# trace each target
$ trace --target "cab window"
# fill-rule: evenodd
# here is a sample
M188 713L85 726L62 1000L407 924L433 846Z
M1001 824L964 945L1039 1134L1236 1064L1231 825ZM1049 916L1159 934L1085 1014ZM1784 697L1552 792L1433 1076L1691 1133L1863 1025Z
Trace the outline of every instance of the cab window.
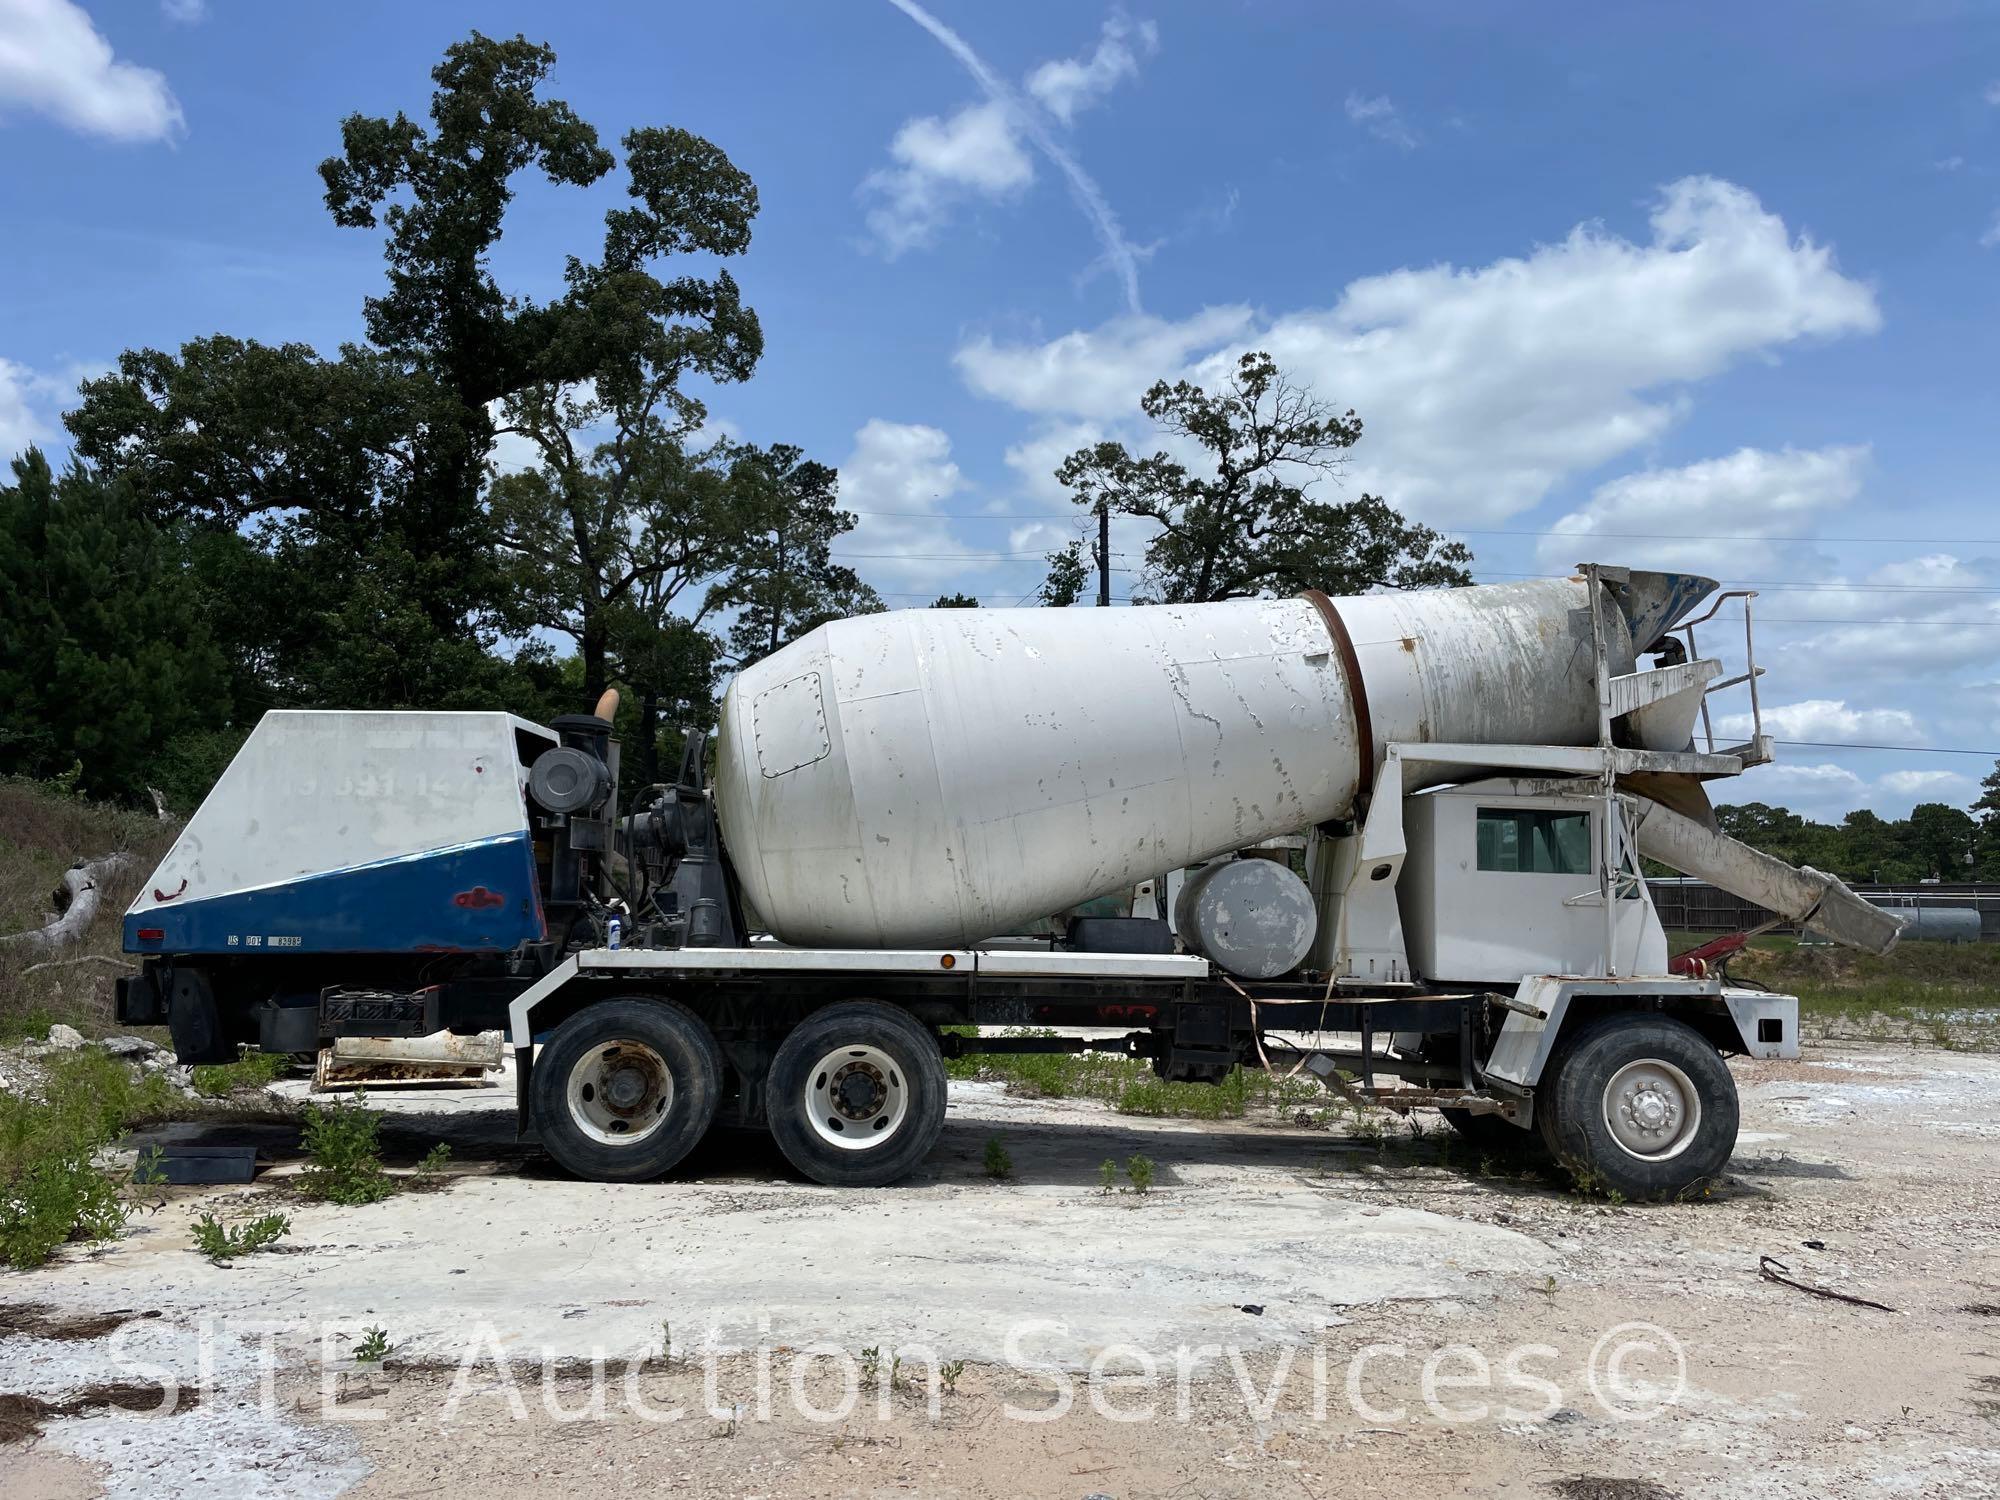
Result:
M1543 810L1480 808L1477 813L1477 868L1482 871L1584 875L1594 872L1590 813Z

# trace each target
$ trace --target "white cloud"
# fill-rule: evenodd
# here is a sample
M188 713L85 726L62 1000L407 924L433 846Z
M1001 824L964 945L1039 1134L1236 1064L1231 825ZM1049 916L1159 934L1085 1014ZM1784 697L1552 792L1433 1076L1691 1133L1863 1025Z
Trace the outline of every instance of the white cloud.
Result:
M1760 657L1791 681L1818 680L1836 683L1882 679L1905 689L1912 678L1934 677L1992 662L1994 638L2000 631L2000 562L1933 553L1879 567L1853 579L1835 578L1822 583L1767 591L1758 606L1776 618L1795 617L1811 622L1798 638L1786 640L1776 654L1760 646Z
M1019 142L1002 106L991 102L966 107L947 120L921 116L904 123L889 147L896 165L870 174L862 190L876 202L865 218L876 240L889 258L932 244L955 206L970 197L1002 199L1019 192L1034 180L1033 165Z
M1917 801L1963 803L1970 800L1971 794L1977 783L1970 777L1951 771L1898 770L1887 773L1879 779L1882 787L1893 794Z
M42 442L52 435L41 409L40 378L24 367L0 357L0 465L3 465L31 445Z
M1848 809L1867 804L1869 784L1849 769L1829 763L1796 764L1780 761L1753 768L1742 777L1709 785L1711 798L1718 805L1758 802L1788 807L1816 820L1837 822Z
M1034 345L999 345L984 337L967 342L956 359L971 388L1040 415L1132 424L1139 394L1159 377L1216 381L1246 347L1268 349L1286 371L1338 406L1354 405L1368 426L1347 478L1349 491L1372 490L1423 519L1442 524L1478 524L1515 515L1539 502L1554 485L1658 438L1684 407L1686 386L1798 341L1874 331L1881 319L1872 290L1838 271L1831 251L1791 232L1747 190L1714 178L1686 178L1663 189L1652 210L1650 241L1636 244L1590 223L1558 242L1472 269L1444 264L1363 278L1340 288L1332 305L1263 317L1244 307L1210 308L1179 322L1130 317Z
M1141 56L1151 56L1158 48L1158 29L1152 21L1134 22L1119 14L1104 21L1097 46L1088 58L1066 58L1045 62L1031 72L1026 81L1027 91L1064 125L1072 124L1075 114L1104 98L1120 81L1137 76Z
M1839 699L1812 699L1786 704L1761 706L1763 732L1781 740L1820 742L1908 743L1921 738L1922 732L1913 714L1900 708L1856 709ZM1721 716L1715 720L1717 736L1748 737L1753 721L1748 712Z
M1842 446L1810 451L1742 449L1730 455L1677 468L1644 470L1600 484L1583 507L1559 519L1538 546L1544 564L1563 568L1599 555L1613 555L1633 565L1720 572L1735 577L1756 576L1775 550L1751 539L1808 537L1830 513L1848 504L1859 492L1870 452L1866 446Z
M1348 118L1374 138L1406 151L1414 149L1420 144L1420 138L1387 95L1365 97L1357 91L1350 91L1345 100L1345 109Z
M161 0L161 9L164 16L169 22L185 25L195 25L207 20L207 0Z
M1994 248L2000 245L2000 210L1996 210L1987 228L1980 236L1979 243L1982 248Z
M1941 802L1961 807L1969 805L1977 791L1976 779L1953 771L1930 769L1892 769L1870 780L1848 768L1828 763L1792 764L1781 761L1753 769L1740 779L1710 784L1711 795L1718 804L1740 804L1753 801L1785 806L1818 822L1839 823L1849 811L1866 807L1889 819L1906 817L1914 803Z
M1201 351L1248 338L1256 329L1256 318L1247 306L1211 307L1178 322L1147 316L1117 319L1094 330L1073 332L1042 344L999 345L987 336L976 337L958 349L953 360L972 391L1030 412L1114 422L1131 418L1140 393L1156 379L1174 375Z
M55 463L68 448L68 438L59 420L64 406L73 404L81 381L107 373L108 365L71 360L57 373L38 371L0 356L0 482L5 482L8 462L31 445L39 446Z
M839 469L839 505L859 513L855 528L837 541L833 555L853 566L864 579L887 591L946 592L955 584L950 575L978 565L952 530L942 504L969 487L950 455L950 438L936 427L871 419L855 435L854 447ZM891 605L914 601L891 597Z
M1008 448L1004 455L1005 464L1018 475L1021 488L1017 499L1028 499L1048 506L1052 513L1067 513L1075 509L1070 492L1055 480L1055 472L1069 454L1104 437L1104 430L1095 423L1045 424L1028 438Z
M1127 239L1118 217L1096 181L1087 173L1073 150L1057 137L1046 114L999 75L977 53L965 39L914 0L890 1L936 40L969 72L1008 135L1023 138L1057 169L1102 246L1103 260L1119 278L1129 310L1135 315L1141 310L1137 268L1145 253ZM893 212L903 186L896 169L871 175L863 184L864 194L882 196L887 202L870 215L870 228L890 255L931 240L948 206L920 190L901 200L911 212L901 216ZM1140 29L1149 50L1157 38L1149 22ZM1096 62L1095 53L1090 63L1080 65L1087 75ZM887 214L879 223L876 214Z
M2000 107L2000 79L1988 84L1983 92L1984 101L1988 104Z
M72 0L7 0L0 4L0 112L15 110L44 114L76 130L113 140L139 142L171 139L185 127L181 108L160 72L120 60L84 10Z

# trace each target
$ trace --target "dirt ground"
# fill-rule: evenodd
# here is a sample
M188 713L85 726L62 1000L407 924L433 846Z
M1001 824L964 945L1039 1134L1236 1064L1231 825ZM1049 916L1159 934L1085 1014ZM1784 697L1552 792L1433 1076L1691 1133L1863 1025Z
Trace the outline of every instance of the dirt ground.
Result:
M296 1202L277 1168L249 1188L179 1190L114 1244L1 1280L0 1393L56 1399L109 1378L193 1384L200 1403L170 1418L125 1412L49 1419L39 1437L0 1448L0 1494L19 1497L220 1496L595 1495L1188 1497L1458 1494L1657 1500L1662 1496L1984 1496L2000 1486L2000 1057L1822 1042L1800 1063L1738 1064L1745 1126L1728 1181L1703 1201L1650 1207L1582 1199L1523 1161L1481 1154L1428 1117L1374 1141L1283 1118L1211 1126L1120 1117L1093 1103L1018 1100L987 1084L955 1084L947 1134L921 1177L893 1189L842 1193L803 1183L757 1138L716 1138L671 1182L622 1188L569 1182L512 1139L511 1091L390 1097L402 1160L447 1139L456 1165L448 1186L350 1210ZM220 1270L189 1251L201 1212L233 1219L276 1207L293 1221L281 1246ZM1139 1153L1156 1163L1150 1192L1102 1189L1100 1164ZM1894 1309L1822 1298L1759 1274L1767 1255L1793 1280ZM1010 1179L985 1176L982 1153L996 1135L1013 1161ZM379 1368L353 1356L371 1326L394 1347ZM57 1326L82 1313L130 1315L115 1329Z

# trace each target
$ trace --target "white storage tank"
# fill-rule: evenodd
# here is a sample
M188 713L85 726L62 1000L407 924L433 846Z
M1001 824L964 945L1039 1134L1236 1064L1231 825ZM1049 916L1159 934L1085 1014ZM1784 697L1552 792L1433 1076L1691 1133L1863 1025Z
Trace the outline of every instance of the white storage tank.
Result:
M1596 720L1587 585L1577 578L1327 601L1323 596L1123 609L911 610L831 622L739 674L723 702L717 792L723 834L746 899L780 939L796 945L895 947L970 943L1163 872L1348 813L1389 741L1594 743ZM1614 670L1629 671L1636 653L1713 585L1683 576L1636 574L1604 611Z

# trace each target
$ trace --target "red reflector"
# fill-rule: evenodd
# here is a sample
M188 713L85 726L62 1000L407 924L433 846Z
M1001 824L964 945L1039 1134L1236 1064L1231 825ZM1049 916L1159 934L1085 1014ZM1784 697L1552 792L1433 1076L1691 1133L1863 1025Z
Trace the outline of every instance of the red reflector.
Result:
M137 931L138 940L144 942L155 942L164 940L164 929L156 928L142 928Z

